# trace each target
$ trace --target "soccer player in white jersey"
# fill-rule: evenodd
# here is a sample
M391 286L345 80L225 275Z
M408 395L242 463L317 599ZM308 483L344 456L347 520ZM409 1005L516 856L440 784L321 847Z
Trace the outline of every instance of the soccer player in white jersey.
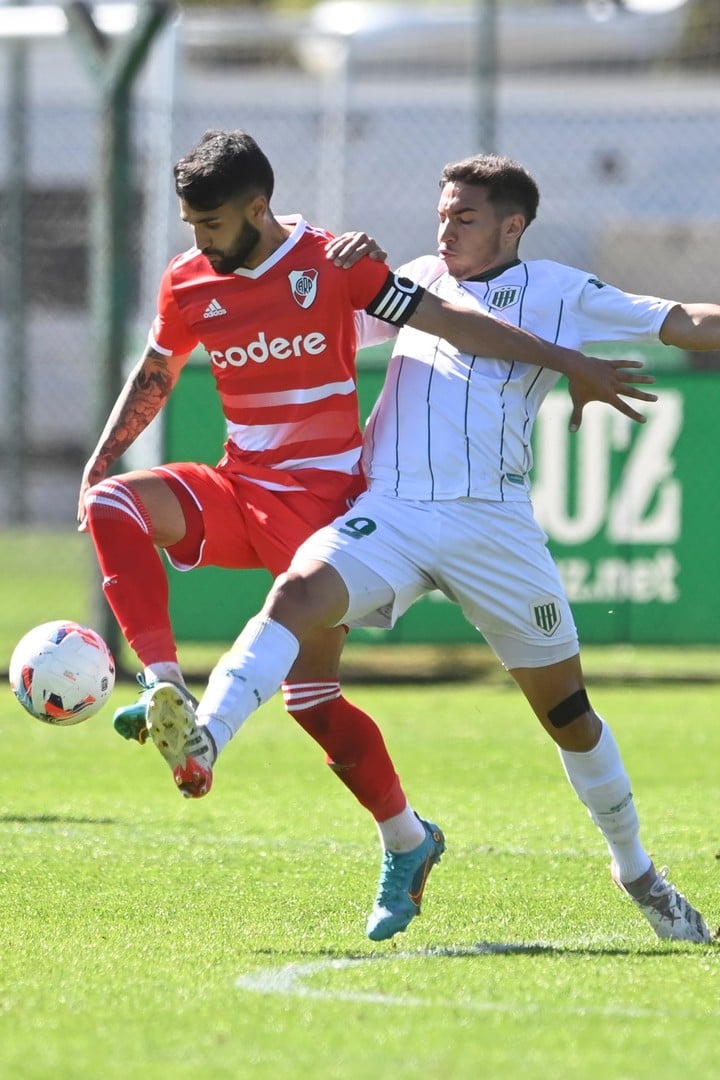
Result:
M579 413L584 401L596 396L635 418L639 417L619 395L650 399L630 382L646 380L615 362L590 363L582 354L549 344L492 317L440 297L365 257L348 268L324 253L331 236L298 217L277 218L270 209L274 178L269 161L247 133L210 132L174 169L182 217L193 229L195 245L171 261L161 281L157 312L144 355L126 382L84 473L79 504L80 525L89 528L103 574L105 594L126 637L143 665L146 688L137 704L118 710L113 723L123 736L144 739L147 709L158 685L192 707L179 665L168 610L168 587L158 548L181 570L207 564L238 568L265 566L275 576L286 570L297 547L316 529L343 513L364 488L354 360L357 343L354 312L363 310L387 321L393 332L406 324L452 340L458 348L518 361L524 356L569 373ZM286 708L326 751L328 762L378 824L384 850L398 860L433 836L434 854L442 848L441 831L418 818L408 804L377 725L341 695L338 666L346 629L328 624L308 632L297 655L283 673ZM226 454L215 468L188 461L108 477L109 469L161 409L198 342L206 348L227 422ZM213 775L191 754L173 765L177 784L185 794L197 797L208 792Z
M286 573L277 579L260 614L252 619L212 674L196 715L170 687L159 687L148 708L153 740L172 768L191 755L206 771L252 711L275 692L308 633L339 624L391 625L418 597L435 588L443 591L481 632L515 680L558 749L567 777L610 847L612 880L633 900L659 937L705 943L711 939L703 917L654 865L642 842L630 783L610 727L592 708L585 686L573 616L529 499L530 437L534 416L556 376L530 362L509 362L459 350L441 337L405 327L398 335L386 380L364 436L364 461L369 487L349 511L301 545ZM446 166L441 179L437 257L421 258L401 269L437 295L577 348L587 341L650 339L692 350L720 348L720 307L626 294L585 272L545 260L526 262L519 257L519 239L536 214L540 194L532 177L517 163L495 156L481 156ZM427 874L443 852L442 837L428 832L422 844L397 858L389 851L368 933L372 939L384 939L405 928L417 910ZM363 343L388 336L378 325L361 336Z
M153 741L175 773L193 767L210 777L217 756L255 708L276 692L309 635L340 625L391 625L418 597L435 588L446 593L482 633L524 693L533 711L557 746L568 779L609 846L612 879L632 899L659 937L707 944L710 935L703 917L654 865L642 843L630 782L609 725L591 707L582 673L576 627L558 574L529 500L530 438L534 416L557 376L530 361L502 360L458 349L441 336L405 326L397 337L386 381L366 430L363 459L370 489L351 508L300 546L287 572L278 577L260 614L251 620L213 672L197 713L172 684L158 684L149 696L148 717ZM720 305L684 303L624 293L583 271L545 260L526 262L519 257L519 241L536 214L540 194L532 177L518 163L488 154L449 165L442 171L437 256L421 258L400 269L435 295L577 349L587 341L649 339L692 350L720 349ZM445 848L442 834L428 823L417 847L397 853L386 849L378 897L368 923L368 936L379 941L405 929L418 910L427 877ZM361 345L382 340L394 331L362 315ZM343 250L344 237L331 250Z

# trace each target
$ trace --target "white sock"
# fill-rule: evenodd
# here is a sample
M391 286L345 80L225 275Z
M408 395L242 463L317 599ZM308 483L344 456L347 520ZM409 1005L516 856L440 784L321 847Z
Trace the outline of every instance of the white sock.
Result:
M224 655L213 670L197 711L198 723L207 726L219 754L253 711L275 694L282 684L299 652L299 642L293 634L278 622L258 615L249 621L229 652Z
M424 827L408 802L402 812L377 824L383 848L394 852L404 852L411 851L422 843L426 835Z
M144 671L145 680L149 683L156 682L171 682L186 687L179 663L172 661L166 661L164 662L154 662L148 665Z
M653 862L639 840L639 823L628 776L625 771L617 744L609 727L604 721L601 736L596 746L588 752L573 752L560 749L560 754L568 779L580 799L586 806L593 821L604 836L622 882L633 882L647 872Z

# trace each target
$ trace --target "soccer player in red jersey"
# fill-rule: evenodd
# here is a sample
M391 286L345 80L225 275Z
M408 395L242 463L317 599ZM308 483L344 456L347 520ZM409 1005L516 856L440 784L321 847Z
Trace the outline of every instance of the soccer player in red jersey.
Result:
M628 384L651 379L625 373L618 362L596 361L549 344L489 316L453 305L367 257L355 262L325 253L333 237L298 217L275 217L270 207L274 180L271 164L247 133L211 131L173 169L182 217L193 230L195 245L172 260L161 279L157 311L143 356L129 376L83 473L79 504L80 527L89 529L102 571L104 593L125 636L142 663L145 690L136 704L118 710L113 722L122 736L144 740L147 701L156 682L171 683L188 699L169 616L167 580L157 548L181 571L208 564L237 569L266 567L274 577L286 570L297 547L313 533L345 510L364 489L355 366L355 311L365 311L399 328L406 324L442 336L464 351L534 362L569 374L577 419L585 401L600 397L637 420L638 416L618 394L650 400L651 396ZM381 735L373 720L341 695L338 665L346 631L335 627L308 637L283 686L286 709L326 752L328 763L377 822L384 849L401 853L415 848L426 838L426 825L410 808ZM162 409L192 352L201 343L206 350L227 423L226 452L216 467L185 461L109 476L109 469ZM175 779L184 794L198 796L209 790L210 776L190 772Z

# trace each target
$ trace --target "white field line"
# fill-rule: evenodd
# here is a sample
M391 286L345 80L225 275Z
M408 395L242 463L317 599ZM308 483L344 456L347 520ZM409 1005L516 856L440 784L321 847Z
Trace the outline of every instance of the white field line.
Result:
M516 944L480 943L476 946L460 949L432 949L415 952L401 952L353 958L331 958L303 963L291 963L278 968L268 968L243 975L236 980L236 988L247 992L287 997L374 1004L397 1007L451 1008L474 1012L491 1012L521 1014L556 1013L565 1016L615 1016L628 1019L695 1017L708 1019L720 1016L720 1009L682 1010L675 1008L639 1008L624 1004L584 1005L564 1002L555 1006L524 1001L492 1001L477 999L438 998L433 996L399 995L331 988L315 988L307 983L316 975L360 968L390 960L394 963L436 957L529 953L563 947L547 943L522 946Z

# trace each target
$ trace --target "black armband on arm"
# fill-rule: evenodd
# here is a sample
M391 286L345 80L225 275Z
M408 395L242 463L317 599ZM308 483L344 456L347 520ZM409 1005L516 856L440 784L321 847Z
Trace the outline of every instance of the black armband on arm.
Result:
M399 327L403 326L410 318L421 301L425 293L425 289L421 286L407 278L389 272L381 290L365 309L367 313L383 321Z

